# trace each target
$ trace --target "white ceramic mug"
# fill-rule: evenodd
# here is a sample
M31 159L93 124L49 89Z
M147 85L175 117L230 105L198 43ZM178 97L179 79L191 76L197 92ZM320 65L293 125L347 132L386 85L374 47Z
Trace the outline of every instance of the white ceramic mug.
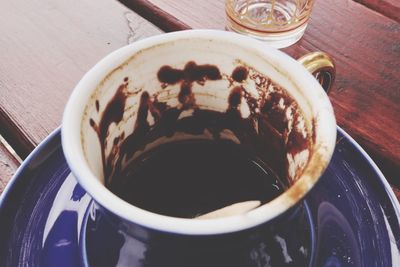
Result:
M62 127L62 145L68 164L79 182L101 209L128 228L143 228L144 232L197 238L201 236L216 236L243 232L270 223L298 204L316 183L329 163L334 150L336 138L336 124L331 104L322 87L304 66L282 52L266 46L261 42L234 33L211 30L192 30L159 35L133 43L110 54L93 67L81 80L74 90L65 109ZM284 128L279 130L285 141L286 180L290 186L285 192L269 202L246 213L214 219L196 220L172 217L153 213L131 205L112 193L104 184L114 172L116 164L124 165L141 153L162 144L182 139L201 138L214 138L206 133L199 136L178 133L143 144L133 155L123 154L119 145L134 132L137 124L140 103L145 94L146 99L163 103L169 108L177 109L189 116L194 109L207 109L224 113L230 106L228 99L233 88L238 86L244 88L240 96L243 100L235 107L244 119L263 112L262 107L269 101L275 110L285 115ZM160 79L160 70L163 66L182 71L189 62L194 62L195 66L211 65L218 69L219 74L205 74L191 84L190 94L180 99L182 81L171 78ZM146 124L151 129L157 122L157 114L147 110ZM324 69L314 60L302 59L314 71ZM246 67L245 75L235 77L234 71ZM110 108L111 101L120 101L119 110ZM132 238L136 238L137 230L127 231ZM305 142L302 146L295 148L299 138ZM244 95L256 100L254 106L248 100ZM333 72L325 72L329 77ZM106 171L105 163L110 169Z

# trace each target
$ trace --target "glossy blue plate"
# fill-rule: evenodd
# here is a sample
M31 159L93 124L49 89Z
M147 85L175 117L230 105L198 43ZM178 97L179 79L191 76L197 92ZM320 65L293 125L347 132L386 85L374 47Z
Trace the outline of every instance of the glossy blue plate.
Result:
M315 266L400 266L400 206L384 177L374 163L355 141L338 127L338 140L331 163L320 181L306 198L310 208L317 240L313 253L315 257ZM0 266L82 266L84 261L82 254L84 241L80 233L85 224L84 216L91 199L71 175L61 148L60 131L56 130L37 147L21 166L0 197ZM111 257L106 253L99 253L98 257ZM118 255L113 255L118 263ZM297 266L293 261L293 266Z

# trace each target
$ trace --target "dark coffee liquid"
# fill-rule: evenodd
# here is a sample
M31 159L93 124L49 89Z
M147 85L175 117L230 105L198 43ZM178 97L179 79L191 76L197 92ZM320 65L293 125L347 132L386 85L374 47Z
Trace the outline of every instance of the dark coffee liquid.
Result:
M121 175L112 181L109 187L117 195L133 205L155 213L177 217L192 218L224 207L235 203L252 200L258 200L263 203L268 202L282 193L283 189L276 176L265 164L242 149L240 145L224 140L215 141L209 140L191 140L165 144L145 153L131 163L122 171Z
M157 213L171 216L192 218L242 201L258 200L264 203L276 197L295 180L288 180L288 157L309 148L311 136L296 126L302 125L302 115L295 102L286 92L267 77L246 65L239 65L229 74L221 73L217 66L208 64L200 65L191 60L181 69L166 65L160 68L156 77L160 83L159 92L168 91L170 85L179 85L179 92L176 97L179 104L171 105L158 99L159 93L152 94L142 89L128 89L130 80L125 77L108 103L96 102L96 111L101 114L98 120L90 118L89 124L97 133L101 148L105 185L117 195L135 206ZM208 81L216 81L226 79L229 83L229 95L226 100L227 110L214 111L200 106L192 89L194 84L202 86ZM127 108L128 97L137 97L139 101L132 133L126 136L124 132L110 138L110 126L122 122ZM194 137L189 141L165 144L146 152L147 146L164 139L174 138L175 134L189 138ZM246 88L248 81L255 85L257 94L252 93ZM244 115L241 111L242 104L247 106L250 114ZM124 164L140 153L139 157L126 166ZM277 177L282 177L283 187ZM207 137L213 140L198 140Z

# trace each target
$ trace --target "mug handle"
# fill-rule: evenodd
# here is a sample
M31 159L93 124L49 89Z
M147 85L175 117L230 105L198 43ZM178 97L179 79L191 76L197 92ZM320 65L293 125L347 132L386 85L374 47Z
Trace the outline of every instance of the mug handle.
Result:
M336 70L335 64L332 58L327 54L323 52L311 52L299 58L298 61L317 79L322 86L324 90L328 93L332 86L335 78Z

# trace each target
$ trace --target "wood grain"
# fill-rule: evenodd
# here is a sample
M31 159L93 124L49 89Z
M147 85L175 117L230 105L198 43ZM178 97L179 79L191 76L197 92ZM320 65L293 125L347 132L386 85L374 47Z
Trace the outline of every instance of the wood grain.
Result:
M160 28L168 32L171 31L183 30L192 28L197 29L225 29L225 20L224 1L218 1L208 0L204 1L178 0L119 0L122 3Z
M388 179L400 187L400 89L398 83L400 76L400 24L358 3L348 0L333 0L331 1L316 1L309 25L305 35L297 44L284 50L288 54L296 58L308 52L320 50L329 53L335 59L337 66L336 84L329 95L334 107L338 123L363 146L378 163ZM141 5L154 6L170 14L164 23L170 23L168 27L177 30L186 29L184 25L193 28L225 29L224 1L207 0L194 2L190 0L141 0ZM124 4L138 11L135 0L123 0ZM161 18L153 23L163 23Z
M394 20L398 22L400 22L400 1L398 0L353 0L360 3Z
M98 61L110 52L131 42L152 35L161 33L160 30L116 1L106 0L93 1L89 0L76 1L72 5L69 1L55 0L36 0L30 1L16 0L14 1L0 1L0 132L22 157L26 156L39 142L61 123L61 118L64 106L72 90L81 77Z
M0 141L0 196L8 182L14 174L16 171L20 163L19 162L9 151L7 147Z
M175 31L178 29L186 29L190 28L188 25L180 21L173 16L170 15L170 10L164 10L160 7L159 7L158 3L154 4L146 0L120 0L121 3L128 7L135 12L139 14L145 19L151 22L162 30L166 32Z
M392 189L394 193L397 198L398 201L400 201L400 190L397 188L396 187L392 187Z

